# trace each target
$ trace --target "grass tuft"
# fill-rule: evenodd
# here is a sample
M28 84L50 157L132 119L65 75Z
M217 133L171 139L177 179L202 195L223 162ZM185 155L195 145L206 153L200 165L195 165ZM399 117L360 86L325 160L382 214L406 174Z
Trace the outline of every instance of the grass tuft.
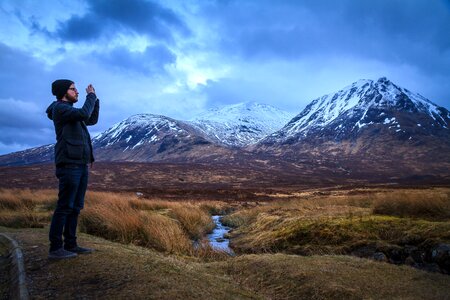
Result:
M407 217L442 219L446 219L450 218L450 194L446 191L430 193L430 191L417 191L413 193L402 191L397 191L389 194L383 194L377 195L373 205L373 213L376 214Z

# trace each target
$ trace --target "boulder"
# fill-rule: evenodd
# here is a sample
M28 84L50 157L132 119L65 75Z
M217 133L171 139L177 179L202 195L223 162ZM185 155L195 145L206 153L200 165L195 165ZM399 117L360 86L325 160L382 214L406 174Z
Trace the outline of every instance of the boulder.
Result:
M388 260L385 254L381 252L375 252L372 257L374 260L378 261L387 262Z

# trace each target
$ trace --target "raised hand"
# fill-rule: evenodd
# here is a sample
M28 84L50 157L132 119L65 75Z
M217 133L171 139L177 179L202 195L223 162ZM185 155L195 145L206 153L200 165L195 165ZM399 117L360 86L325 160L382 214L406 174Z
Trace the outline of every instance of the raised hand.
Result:
M92 84L89 84L86 89L86 93L88 94L90 93L94 93L95 95L95 89Z

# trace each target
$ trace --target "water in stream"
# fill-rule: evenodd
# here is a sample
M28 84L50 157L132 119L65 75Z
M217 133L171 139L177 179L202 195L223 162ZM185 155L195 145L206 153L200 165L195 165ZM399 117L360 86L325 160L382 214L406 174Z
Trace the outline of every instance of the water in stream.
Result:
M211 217L216 225L212 233L207 236L211 246L215 249L219 250L224 251L232 255L234 254L233 250L229 247L229 239L224 237L224 235L228 233L231 229L228 227L223 225L221 221L221 216L217 215Z

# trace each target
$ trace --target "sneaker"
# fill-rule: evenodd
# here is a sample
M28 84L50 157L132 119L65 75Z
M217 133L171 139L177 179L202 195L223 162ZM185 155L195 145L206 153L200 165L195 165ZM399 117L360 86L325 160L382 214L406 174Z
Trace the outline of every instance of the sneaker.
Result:
M94 252L94 249L89 248L85 248L77 246L73 248L67 248L66 250L75 254L88 254Z
M77 254L73 252L68 251L62 248L59 249L54 251L50 251L48 255L48 258L51 259L62 259L73 258L77 256Z

